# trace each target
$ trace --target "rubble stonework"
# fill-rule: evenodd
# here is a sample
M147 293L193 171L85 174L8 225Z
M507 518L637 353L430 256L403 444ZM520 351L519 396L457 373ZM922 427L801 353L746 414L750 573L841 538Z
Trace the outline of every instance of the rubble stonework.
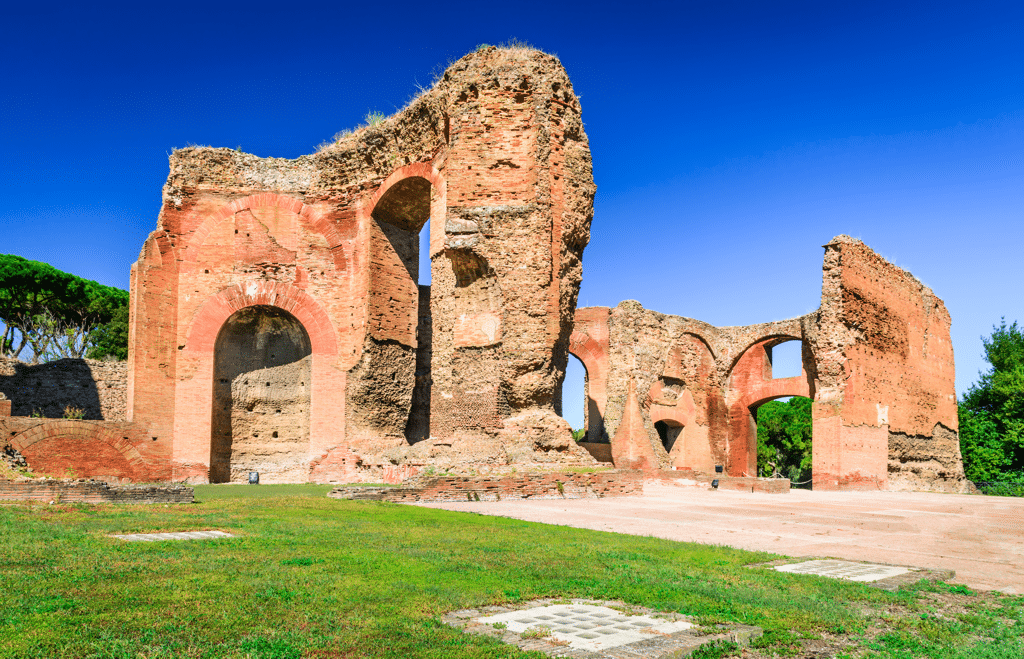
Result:
M36 365L27 364L12 358L0 357L0 396L5 395L12 404L11 414L18 416L36 415L49 418L62 418L66 407L81 409L85 419L97 420L123 421L126 417L127 383L127 362L67 358Z
M884 260L858 240L841 235L825 246L821 309L794 319L743 327L714 327L697 320L649 311L633 300L613 308L580 308L569 348L587 367L587 438L611 437L611 453L617 468L680 469L709 474L718 464L729 477L756 476L756 408L774 398L797 395L813 398L813 488L818 489L924 489L968 491L959 449L950 318L942 301L910 274ZM772 378L771 348L790 340L802 341L803 375L786 378Z

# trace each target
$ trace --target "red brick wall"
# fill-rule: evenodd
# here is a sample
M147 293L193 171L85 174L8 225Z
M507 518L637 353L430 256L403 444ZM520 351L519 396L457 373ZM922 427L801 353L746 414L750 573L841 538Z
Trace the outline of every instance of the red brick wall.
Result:
M170 442L146 436L137 425L127 422L55 420L13 417L0 420L0 429L13 447L23 455L29 467L37 474L58 477L90 478L115 482L149 482L170 480Z
M193 488L181 486L125 486L111 487L106 482L86 481L45 480L30 480L0 481L0 500L11 501L36 501L60 503L192 503L194 498Z

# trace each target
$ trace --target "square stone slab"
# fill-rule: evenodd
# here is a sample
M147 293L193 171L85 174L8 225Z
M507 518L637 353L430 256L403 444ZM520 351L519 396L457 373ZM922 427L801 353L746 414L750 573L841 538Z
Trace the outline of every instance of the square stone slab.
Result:
M191 532L155 533L139 534L113 535L110 537L132 542L149 542L171 540L192 540L226 538L236 537L221 531L193 531Z
M911 569L902 567L885 565L837 560L812 560L799 563L777 566L773 568L777 571L799 574L808 574L861 582L872 582L908 573Z
M508 630L519 634L542 627L550 629L550 638L567 643L573 649L596 651L660 637L694 627L690 623L680 620L673 620L645 615L628 616L616 610L602 606L579 604L542 606L476 618L475 622L490 625L503 622Z

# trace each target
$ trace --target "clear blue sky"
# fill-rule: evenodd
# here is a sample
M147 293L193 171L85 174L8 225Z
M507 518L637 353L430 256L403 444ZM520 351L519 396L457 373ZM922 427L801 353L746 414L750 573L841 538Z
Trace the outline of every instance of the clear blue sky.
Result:
M7 6L0 105L0 250L43 261L106 284L127 287L129 267L155 223L170 150L190 143L234 147L263 156L297 157L373 110L392 113L444 66L479 45L519 38L560 57L581 96L598 186L592 241L585 254L581 305L610 305L631 297L654 309L731 326L801 315L819 306L822 245L839 232L857 237L934 289L951 310L960 394L983 367L980 338L1001 318L1024 321L1024 280L1019 253L1024 233L1024 9L1020 3L897 3L887 2L833 3L458 3L289 3L84 5ZM578 426L581 407L573 401L566 414Z

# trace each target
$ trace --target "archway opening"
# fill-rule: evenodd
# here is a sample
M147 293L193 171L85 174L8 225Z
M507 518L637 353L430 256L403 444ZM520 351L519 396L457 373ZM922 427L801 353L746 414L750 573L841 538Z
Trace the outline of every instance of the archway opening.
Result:
M410 444L430 437L430 405L432 346L430 220L432 197L438 194L428 179L414 176L398 181L387 190L374 207L372 216L386 241L377 242L371 264L373 305L385 316L378 319L381 329L378 338L395 340L405 348L396 345L382 348L384 353L377 370L393 392L389 397L394 405L404 407L378 415L381 424L378 430L388 434L401 432ZM410 365L415 376L409 378ZM401 419L400 428L395 421Z
M659 420L654 425L662 444L667 452L671 452L682 432L684 426L673 420Z
M569 423L573 430L573 437L577 442L590 440L588 436L588 387L586 366L579 359L570 353L567 358L565 377L562 383L561 394L560 405L559 414Z
M311 393L311 343L305 328L293 315L277 307L258 305L239 310L226 321L219 332L215 346L210 482L245 482L252 471L260 472L261 482L304 482L308 480L309 420Z
M757 474L762 477L780 477L789 478L793 486L809 488L812 472L812 402L810 398L799 396L790 396L764 401L750 411L757 428Z

